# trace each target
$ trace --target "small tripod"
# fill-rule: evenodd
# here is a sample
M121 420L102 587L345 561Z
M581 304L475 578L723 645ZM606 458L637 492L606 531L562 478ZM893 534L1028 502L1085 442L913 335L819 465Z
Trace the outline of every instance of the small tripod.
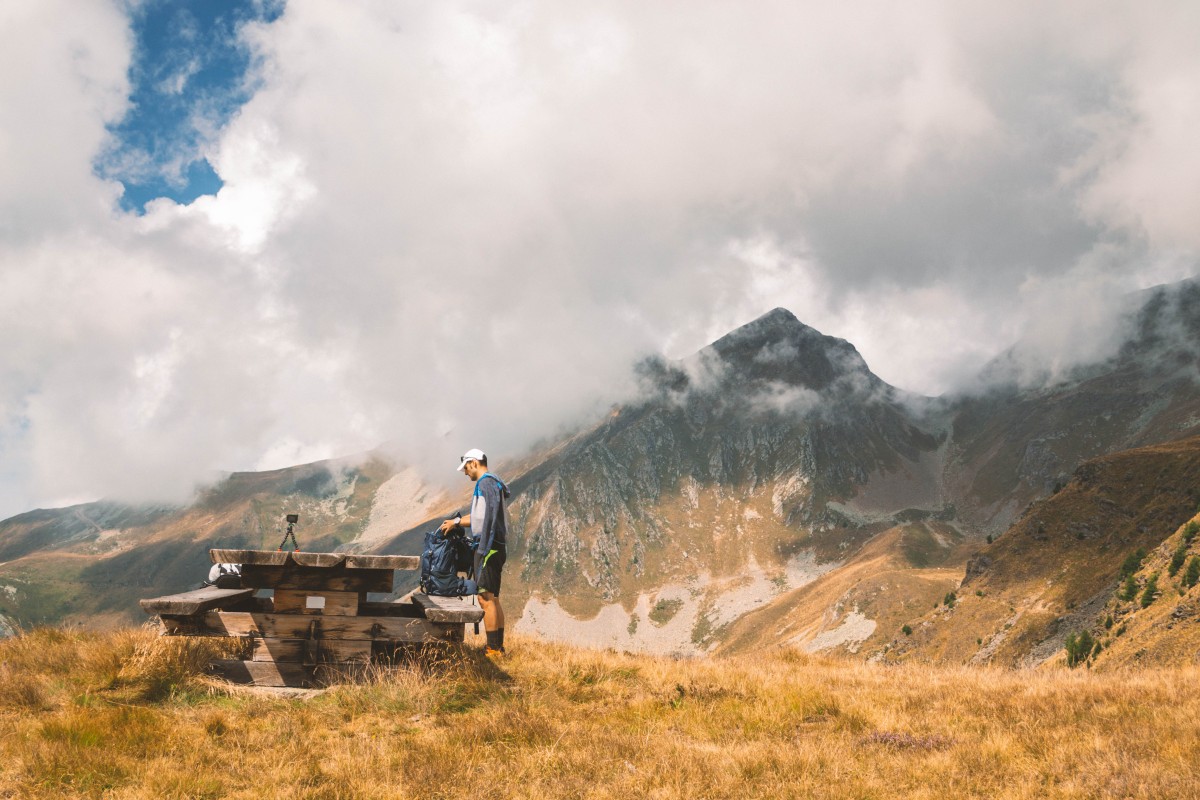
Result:
M278 548L278 551L282 551L290 538L294 552L301 552L294 533L294 526L298 521L298 514L286 514L287 530L285 535Z

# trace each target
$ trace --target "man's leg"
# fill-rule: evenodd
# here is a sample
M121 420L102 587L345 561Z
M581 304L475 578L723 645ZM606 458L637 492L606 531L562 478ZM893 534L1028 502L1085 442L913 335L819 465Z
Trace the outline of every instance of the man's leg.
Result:
M499 597L489 592L481 591L479 595L480 602L484 612L484 626L487 638L487 646L489 650L503 652L504 648L503 642L504 616L503 610Z
M504 615L499 596L501 585L501 573L506 557L503 546L489 552L477 569L480 602L484 612L484 624L487 635L487 648L490 653L504 653Z
M479 596L480 603L484 612L483 622L486 631L494 631L503 626L503 613L500 607L499 598L495 597L492 593L485 591L480 591Z

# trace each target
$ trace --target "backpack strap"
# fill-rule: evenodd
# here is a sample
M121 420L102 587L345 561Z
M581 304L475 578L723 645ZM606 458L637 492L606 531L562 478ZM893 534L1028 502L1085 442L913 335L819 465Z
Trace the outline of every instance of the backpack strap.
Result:
M497 476L489 472L485 472L476 482L474 492L474 496L479 496L481 493L479 482L489 477L496 481L501 490L501 494L508 492L508 488L504 482Z

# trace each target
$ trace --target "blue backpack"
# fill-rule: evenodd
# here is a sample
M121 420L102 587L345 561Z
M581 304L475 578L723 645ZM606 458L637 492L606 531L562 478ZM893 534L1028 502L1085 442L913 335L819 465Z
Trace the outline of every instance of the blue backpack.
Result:
M473 546L462 528L455 528L443 535L438 527L425 533L424 549L421 556L421 589L426 594L434 596L471 596L477 594L477 583L473 580L460 577L459 572L471 573L474 565Z

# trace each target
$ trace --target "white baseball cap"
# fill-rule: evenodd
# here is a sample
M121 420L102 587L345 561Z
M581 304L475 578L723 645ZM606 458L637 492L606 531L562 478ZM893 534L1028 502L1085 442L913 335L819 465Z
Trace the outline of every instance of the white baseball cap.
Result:
M467 461L474 460L482 462L486 461L486 456L481 449L474 448L467 451L464 455L460 457L460 462L457 468L458 471L462 471L464 468Z

